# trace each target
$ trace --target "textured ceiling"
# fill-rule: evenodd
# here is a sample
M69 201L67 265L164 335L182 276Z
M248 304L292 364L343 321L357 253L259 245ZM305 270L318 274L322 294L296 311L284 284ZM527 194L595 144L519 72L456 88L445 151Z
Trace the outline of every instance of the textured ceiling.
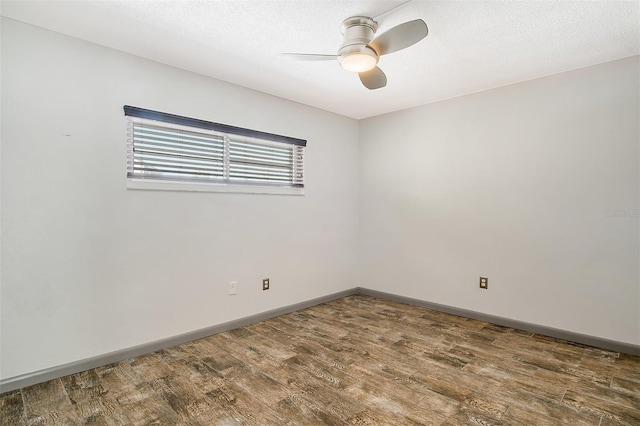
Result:
M405 1L338 1L316 0L279 1L275 0L175 1L111 1L107 2L1 1L1 12L4 16L161 62L343 115L359 119L634 55L640 54L640 2L592 1L542 1L519 2L503 1L414 1L381 19L377 35L405 21L421 18L429 25L429 36L411 48L382 57L379 64L389 78L387 87L374 91L365 90L356 75L342 70L337 62L298 62L279 56L283 52L335 54L342 40L339 27L342 20L353 15L375 16Z

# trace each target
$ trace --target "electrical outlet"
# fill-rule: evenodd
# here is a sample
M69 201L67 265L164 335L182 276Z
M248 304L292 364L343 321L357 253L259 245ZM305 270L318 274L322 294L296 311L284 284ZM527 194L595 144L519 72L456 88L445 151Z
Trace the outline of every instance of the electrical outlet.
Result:
M230 282L229 285L229 295L233 295L237 294L237 282Z
M480 277L479 282L479 287L482 289L488 289L488 278L486 277Z
M263 291L265 290L269 290L270 286L269 278L266 278L262 280L262 287Z

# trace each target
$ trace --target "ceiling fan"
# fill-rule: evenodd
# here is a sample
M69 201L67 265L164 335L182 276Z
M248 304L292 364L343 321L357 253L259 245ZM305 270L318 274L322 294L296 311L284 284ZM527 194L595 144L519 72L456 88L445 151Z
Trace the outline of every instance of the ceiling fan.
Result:
M332 60L337 59L343 69L357 73L363 85L370 90L378 89L386 86L387 78L383 71L377 66L380 56L395 52L411 46L424 38L428 35L428 28L425 22L420 19L412 20L396 26L374 39L378 24L377 20L393 11L408 4L411 0L409 0L373 18L362 16L353 16L344 20L341 25L341 31L344 36L343 41L336 55L324 54L285 53L284 56L297 60L312 61Z

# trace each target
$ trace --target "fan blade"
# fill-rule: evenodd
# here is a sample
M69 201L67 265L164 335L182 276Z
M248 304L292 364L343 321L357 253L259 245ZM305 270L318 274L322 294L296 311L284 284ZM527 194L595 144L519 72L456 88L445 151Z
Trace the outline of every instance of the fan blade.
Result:
M392 28L369 43L369 47L373 48L379 55L389 54L408 47L416 43L426 37L428 33L428 28L425 22L420 19L406 22Z
M288 58L296 60L313 61L334 60L338 58L338 55L312 54L287 53L282 53L281 55Z
M392 8L373 17L374 20L378 22L385 16L394 12L405 6L413 0L407 0L402 3Z
M368 71L363 72L359 73L359 77L364 86L371 90L378 89L386 86L387 82L387 78L383 71L379 67L375 67Z

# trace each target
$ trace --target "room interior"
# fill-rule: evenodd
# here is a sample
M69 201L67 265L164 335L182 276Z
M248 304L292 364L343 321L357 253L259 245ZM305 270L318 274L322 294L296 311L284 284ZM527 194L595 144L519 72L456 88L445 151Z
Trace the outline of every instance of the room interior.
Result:
M32 385L357 294L424 307L632 355L640 354L640 12L638 2L431 2L415 0L382 17L377 35L413 18L426 21L430 35L409 48L380 58L388 86L370 91L335 61L293 61L280 53L334 54L342 41L340 22L351 15L375 16L404 3L400 1L293 2L1 2L1 176L0 393ZM285 195L127 189L125 104L307 140L304 195ZM489 289L479 289L478 277L489 277ZM229 295L229 283L237 282L237 294ZM270 278L270 290L261 289L265 277Z

